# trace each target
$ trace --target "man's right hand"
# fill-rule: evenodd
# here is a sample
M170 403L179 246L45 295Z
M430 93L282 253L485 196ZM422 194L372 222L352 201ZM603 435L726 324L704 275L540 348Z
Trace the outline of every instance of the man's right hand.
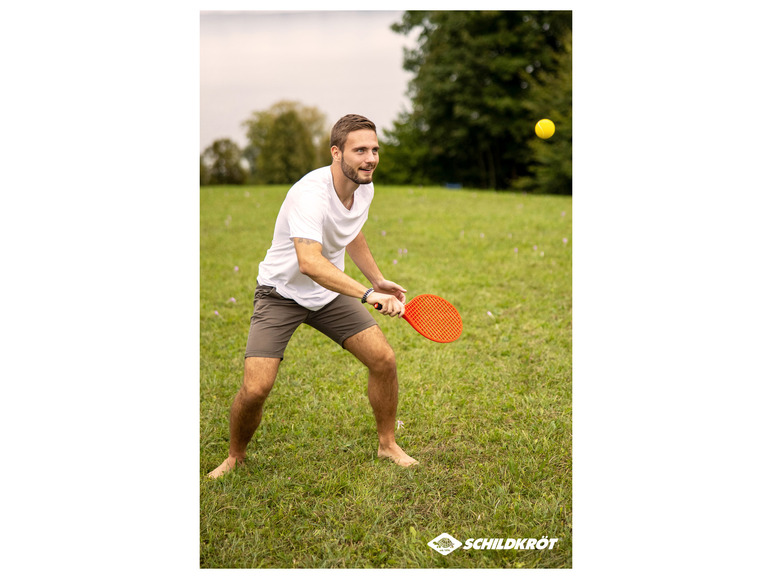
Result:
M384 315L388 315L392 317L398 316L402 316L404 313L405 306L396 296L377 292L371 292L367 298L367 303L374 307L378 304L382 307L378 310Z

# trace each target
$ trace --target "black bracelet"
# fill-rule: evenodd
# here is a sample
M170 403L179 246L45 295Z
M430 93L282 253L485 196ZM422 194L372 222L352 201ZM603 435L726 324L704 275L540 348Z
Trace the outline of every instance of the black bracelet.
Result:
M364 294L361 300L362 304L366 303L367 298L374 290L373 288L369 288Z

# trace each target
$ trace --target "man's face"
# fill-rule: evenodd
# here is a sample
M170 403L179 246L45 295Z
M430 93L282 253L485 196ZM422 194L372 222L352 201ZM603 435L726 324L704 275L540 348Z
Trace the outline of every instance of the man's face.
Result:
M341 155L341 168L344 175L358 185L371 183L373 173L379 162L378 154L379 148L377 136L374 131L366 130L360 130L349 133Z

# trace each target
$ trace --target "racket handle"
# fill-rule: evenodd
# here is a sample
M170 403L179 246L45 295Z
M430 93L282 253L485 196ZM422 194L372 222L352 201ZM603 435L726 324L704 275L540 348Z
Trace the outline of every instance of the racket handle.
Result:
M377 304L374 304L374 308L377 310L381 310L383 306L379 303L375 303Z

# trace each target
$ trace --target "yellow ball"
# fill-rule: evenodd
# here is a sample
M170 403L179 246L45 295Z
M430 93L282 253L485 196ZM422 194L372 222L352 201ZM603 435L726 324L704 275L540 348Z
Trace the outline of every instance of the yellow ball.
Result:
M547 139L551 137L555 132L555 125L551 120L547 119L542 119L536 124L535 131L538 137L543 139Z

